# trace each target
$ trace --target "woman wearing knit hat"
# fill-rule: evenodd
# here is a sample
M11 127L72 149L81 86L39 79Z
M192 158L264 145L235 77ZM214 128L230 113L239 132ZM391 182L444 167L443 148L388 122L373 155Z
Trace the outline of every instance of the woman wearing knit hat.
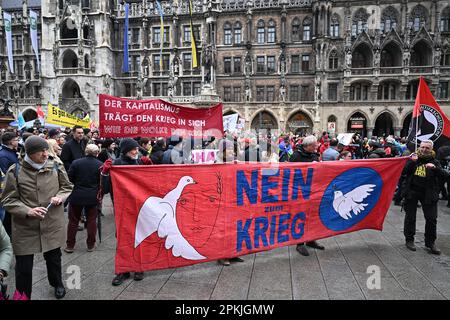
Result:
M66 236L65 229L64 213L62 204L72 191L72 187L62 163L48 157L48 150L49 146L46 140L37 136L30 136L25 143L25 156L19 163L8 170L4 189L1 200L6 210L11 213L13 230L12 243L16 261L15 274L17 291L30 299L32 288L32 274L34 254L42 252L46 261L48 278L51 286L55 288L55 298L60 299L65 296L65 290L62 278L61 255L60 247L64 245Z

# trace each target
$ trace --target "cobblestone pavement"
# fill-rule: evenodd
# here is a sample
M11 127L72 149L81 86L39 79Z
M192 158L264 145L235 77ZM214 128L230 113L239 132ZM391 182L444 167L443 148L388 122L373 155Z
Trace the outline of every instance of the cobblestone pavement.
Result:
M300 256L292 246L244 256L244 263L235 263L227 267L211 262L181 268L146 272L144 280L137 282L130 279L117 287L110 285L114 274L115 234L111 203L108 196L104 204L103 231L103 242L98 244L96 251L90 253L85 250L86 231L79 232L75 252L71 254L63 253L63 278L68 279L72 273L67 273L72 265L79 266L82 280L80 289L67 290L66 299L117 299L121 300L158 299L224 299L228 300L269 299L450 299L450 209L445 206L446 202L439 201L438 236L437 245L443 251L441 256L430 255L424 248L423 234L424 230L424 219L421 210L418 211L416 244L419 249L415 252L411 252L404 247L403 226L403 214L399 207L392 205L385 221L383 232L366 230L320 240L327 250L322 251L310 249L310 257ZM45 262L41 254L35 255L32 299L55 299L47 280ZM367 285L369 276L368 266L378 266L381 274L381 289L369 289ZM9 285L9 293L12 294L14 283L13 270L6 281Z

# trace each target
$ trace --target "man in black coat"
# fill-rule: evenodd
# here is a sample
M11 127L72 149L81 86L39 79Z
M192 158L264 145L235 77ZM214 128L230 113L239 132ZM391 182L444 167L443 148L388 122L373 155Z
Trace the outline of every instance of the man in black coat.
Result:
M78 225L84 207L87 217L87 251L92 252L95 248L97 225L97 195L99 187L99 178L100 168L103 163L97 159L99 152L99 148L94 144L89 144L85 150L86 157L73 161L69 169L68 174L70 181L75 185L69 199L69 222L67 230L67 246L64 251L71 254L74 250Z
M412 251L417 251L414 243L414 239L416 228L416 214L418 201L421 202L425 220L425 246L429 249L430 253L438 255L441 253L434 243L437 237L437 203L439 199L440 183L440 179L442 179L447 175L436 158L433 149L433 141L424 139L421 143L417 154L412 154L403 171L405 178L403 190L403 195L405 199L405 209L404 234L407 248Z
M156 142L151 151L151 155L150 156L153 163L154 164L162 164L163 158L164 153L166 144L165 145L165 141L163 138L159 138Z
M296 149L288 161L292 162L319 162L321 156L317 152L318 143L316 136L311 135L304 138L300 146L299 144ZM299 253L304 256L309 256L309 253L306 247L308 246L317 249L322 250L326 249L316 241L306 242L306 246L305 247L305 243L299 243L296 248Z
M84 139L84 132L82 126L77 125L72 128L73 138L67 142L63 145L60 158L63 162L66 170L68 172L71 164L75 160L82 158L85 154L86 142Z

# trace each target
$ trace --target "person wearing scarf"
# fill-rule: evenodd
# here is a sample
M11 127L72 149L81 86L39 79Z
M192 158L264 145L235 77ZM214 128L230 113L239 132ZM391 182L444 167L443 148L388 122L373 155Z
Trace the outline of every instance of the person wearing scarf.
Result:
M416 251L416 247L414 243L414 239L416 227L416 215L418 202L420 201L425 219L425 245L430 253L438 255L442 252L434 245L437 237L437 203L439 199L440 181L446 174L442 168L439 161L435 159L435 153L433 150L433 141L429 140L423 140L420 144L417 154L412 154L406 165L402 174L405 175L405 179L402 193L405 200L404 208L406 213L404 223L404 234L407 248L412 251Z

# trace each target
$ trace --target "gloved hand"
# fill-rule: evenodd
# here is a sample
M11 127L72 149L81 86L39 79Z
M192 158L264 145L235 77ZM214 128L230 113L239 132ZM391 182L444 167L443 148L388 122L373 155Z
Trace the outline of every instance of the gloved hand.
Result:
M101 174L104 175L108 175L112 165L112 161L113 160L109 159L107 160L106 160L101 168Z
M142 155L141 160L144 166L145 165L152 165L153 163L151 159L147 156L143 156Z

